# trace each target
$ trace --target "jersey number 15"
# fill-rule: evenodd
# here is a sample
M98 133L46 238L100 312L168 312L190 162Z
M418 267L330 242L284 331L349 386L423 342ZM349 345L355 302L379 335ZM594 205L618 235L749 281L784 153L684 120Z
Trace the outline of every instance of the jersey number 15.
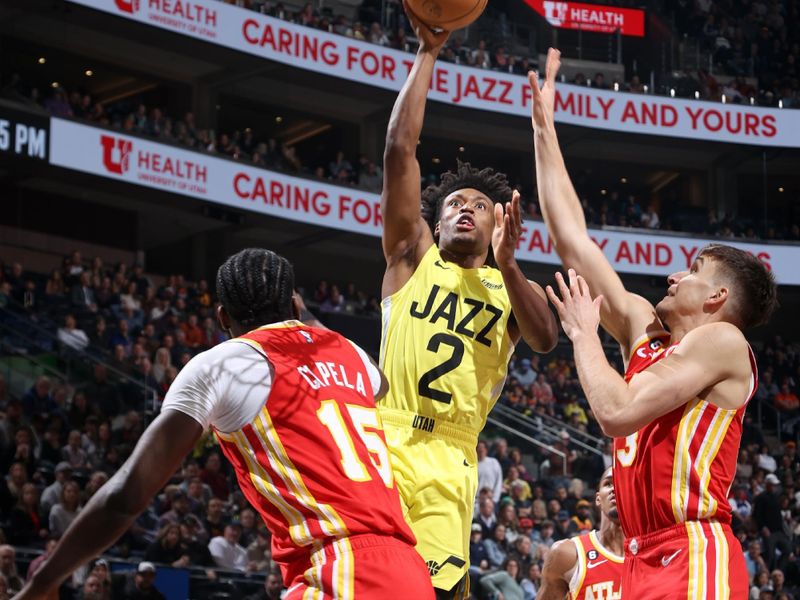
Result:
M320 407L317 411L317 417L329 431L340 452L342 469L349 479L359 482L372 480L367 468L357 454L350 431L344 420L338 403L334 400L321 401ZM393 487L393 475L386 446L383 440L377 432L382 430L376 409L352 404L344 404L359 437L369 453L370 461L387 487Z

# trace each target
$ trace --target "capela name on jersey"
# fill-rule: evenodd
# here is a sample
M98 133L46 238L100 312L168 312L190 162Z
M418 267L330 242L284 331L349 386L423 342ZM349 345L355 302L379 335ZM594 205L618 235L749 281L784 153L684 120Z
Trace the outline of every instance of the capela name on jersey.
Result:
M316 362L312 365L304 365L296 368L298 372L308 383L312 389L317 390L324 387L337 386L347 388L356 391L363 396L367 397L366 389L362 373L358 371L353 375L348 373L344 365L331 362Z

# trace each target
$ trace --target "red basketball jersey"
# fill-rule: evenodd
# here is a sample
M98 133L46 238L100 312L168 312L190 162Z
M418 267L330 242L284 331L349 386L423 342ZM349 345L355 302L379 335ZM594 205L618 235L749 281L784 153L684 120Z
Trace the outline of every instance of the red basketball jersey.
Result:
M728 525L731 520L731 509L727 500L735 475L746 403L737 410L727 410L695 397L686 404L658 418L632 435L614 440L614 483L620 522L626 538L643 535L688 521L712 519ZM626 381L670 354L678 345L669 345L669 334L644 339L636 345L625 375ZM748 402L755 391L757 384L757 371L754 357L750 349L752 373Z
M328 541L364 533L396 537L412 546L417 542L403 517L367 369L354 347L347 339L332 331L307 327L295 321L261 328L237 339L248 343L268 358L273 370L272 387L259 414L240 430L232 433L215 432L225 454L234 467L241 490L263 518L273 535L273 558L284 568L290 563L306 561Z
M623 557L613 553L601 544L596 530L572 539L578 549L578 561L570 585L570 600L619 600L621 596L621 583L623 572Z

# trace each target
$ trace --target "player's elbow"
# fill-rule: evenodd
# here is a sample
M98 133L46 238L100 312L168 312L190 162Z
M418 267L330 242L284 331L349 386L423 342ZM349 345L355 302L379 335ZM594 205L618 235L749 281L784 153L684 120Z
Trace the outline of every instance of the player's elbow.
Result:
M416 159L416 140L411 140L410 137L399 132L395 132L390 129L387 135L384 152L384 162L386 165L407 163Z
M638 430L637 423L630 418L629 411L622 410L610 411L604 414L594 413L605 436L615 438L623 438L634 433Z

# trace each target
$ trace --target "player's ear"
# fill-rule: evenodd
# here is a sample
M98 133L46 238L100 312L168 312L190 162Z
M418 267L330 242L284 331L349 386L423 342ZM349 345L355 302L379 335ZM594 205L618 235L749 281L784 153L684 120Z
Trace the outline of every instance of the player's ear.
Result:
M218 322L220 326L223 331L229 332L231 328L231 320L229 315L223 306L219 304L216 310L216 314Z
M729 295L729 290L726 286L722 286L715 289L711 295L707 299L705 303L708 312L715 312L723 307L728 299Z

